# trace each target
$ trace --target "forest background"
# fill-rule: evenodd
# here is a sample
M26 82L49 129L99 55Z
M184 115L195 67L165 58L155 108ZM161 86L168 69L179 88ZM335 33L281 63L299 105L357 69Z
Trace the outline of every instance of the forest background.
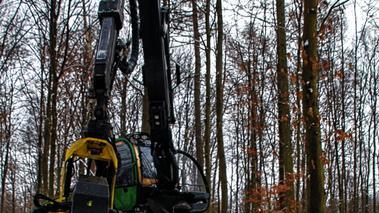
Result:
M379 160L378 104L379 56L379 2L372 0L286 0L223 1L219 0L164 0L171 12L171 54L173 61L182 67L181 84L174 84L176 123L173 128L175 146L196 156L203 167L211 185L212 197L210 212L378 212L379 204L377 196ZM59 173L65 151L72 142L80 137L88 118L88 90L91 80L94 52L99 32L96 0L2 0L0 7L0 212L29 212L32 205L32 196L38 191L54 196L57 192ZM117 75L113 89L110 113L116 135L145 130L143 111L144 93L140 60L138 69L128 76ZM126 16L122 37L130 38L131 30ZM189 175L191 169L183 170Z

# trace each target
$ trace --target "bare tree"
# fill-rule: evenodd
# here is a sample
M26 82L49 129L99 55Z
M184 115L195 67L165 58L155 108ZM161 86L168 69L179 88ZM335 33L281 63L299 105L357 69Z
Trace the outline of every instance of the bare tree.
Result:
M276 0L277 28L277 53L278 57L277 72L278 98L278 112L279 134L279 183L289 189L284 189L282 193L279 194L280 202L280 210L289 211L294 208L293 203L294 198L293 179L293 166L292 151L290 121L289 95L288 84L287 54L285 28L285 14L284 1L280 0Z
M224 107L223 106L224 99L223 94L223 44L224 40L223 23L222 2L221 0L217 0L216 6L217 20L217 43L216 66L216 109L217 119L216 123L217 139L217 156L219 163L219 175L221 186L221 212L226 213L228 210L228 197L227 174L227 169L225 155L225 150L223 138L223 115L222 117Z
M307 171L309 178L307 181L309 189L308 190L308 212L317 212L321 213L325 212L324 185L324 172L322 159L323 155L321 147L321 141L320 120L317 101L318 99L317 85L319 69L318 61L317 48L317 8L318 2L314 0L304 1L304 22L303 41L304 52L302 53L303 57L303 71L302 78L304 82L303 87L303 114L305 122L306 134Z

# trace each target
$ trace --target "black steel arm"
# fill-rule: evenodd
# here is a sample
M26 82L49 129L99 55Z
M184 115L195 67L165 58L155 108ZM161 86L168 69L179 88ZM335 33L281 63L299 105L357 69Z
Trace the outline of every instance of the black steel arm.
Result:
M168 35L168 11L160 6L160 0L141 0L139 3L139 9L141 25L141 36L143 45L144 59L143 73L144 83L148 91L150 114L151 137L155 164L157 168L160 189L172 190L177 186L178 180L178 170L174 156L174 151L170 127L169 124L174 122L172 98L171 76L169 64L170 58L169 54ZM89 121L86 136L104 139L111 141L113 137L111 125L107 113L107 107L111 92L113 80L116 70L118 67L126 74L131 72L134 68L137 62L138 57L139 35L136 0L130 0L130 6L132 29L132 52L129 61L121 64L117 54L119 50L117 44L118 32L122 28L124 0L116 0L114 1L101 1L99 7L99 17L101 24L101 30L95 57L95 63L93 81L93 95L96 100L96 107L94 113L94 117Z
M144 61L143 72L144 84L148 92L150 119L150 126L151 130L150 134L153 148L153 154L158 173L158 185L160 189L171 190L177 186L178 180L178 169L174 155L174 151L171 132L169 124L174 121L172 106L172 94L170 74L169 64L168 41L168 19L167 11L161 9L160 0L140 0L139 5L141 21L141 33L144 55Z
M151 138L153 155L158 174L158 193L151 196L148 200L148 205L157 212L166 212L158 210L162 208L174 212L203 212L207 210L209 205L209 188L204 174L200 165L193 157L184 152L175 150L173 143L171 129L169 124L175 122L173 111L173 94L171 82L171 77L169 47L169 21L168 10L160 5L160 0L139 0L139 4L141 21L141 35L143 44L144 58L145 65L143 66L144 86L147 88L148 94L150 118L150 134ZM178 167L174 153L178 153L186 156L192 160L200 173L205 186L205 192L180 192L178 184Z
M124 0L101 0L99 6L98 15L101 25L101 31L95 56L94 77L93 75L92 95L96 100L96 107L94 113L94 117L89 121L85 136L105 139L109 141L113 138L112 129L107 113L107 106L111 93L113 81L115 77L118 68L125 74L131 73L135 67L138 59L139 45L139 31L136 0L129 0L130 7L132 28L132 51L131 56L127 62L125 52L128 46L124 44L118 38L119 30L122 28L124 15L123 17Z

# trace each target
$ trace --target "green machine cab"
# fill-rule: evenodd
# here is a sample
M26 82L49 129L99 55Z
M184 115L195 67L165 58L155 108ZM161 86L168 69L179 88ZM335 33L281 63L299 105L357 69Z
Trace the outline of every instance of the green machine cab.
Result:
M123 211L129 211L135 209L140 203L144 203L146 202L144 198L156 188L157 180L157 172L153 162L153 157L151 153L151 143L147 134L141 133L133 133L120 138L116 139L116 147L119 157L119 162L120 162L116 180L115 191L114 208Z

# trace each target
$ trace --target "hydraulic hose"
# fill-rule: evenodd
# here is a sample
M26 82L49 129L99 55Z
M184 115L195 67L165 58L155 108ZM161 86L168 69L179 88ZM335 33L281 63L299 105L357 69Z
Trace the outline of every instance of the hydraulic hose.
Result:
M176 150L175 149L176 153L181 154L189 158L195 165L200 173L201 176L205 187L205 189L207 193L210 193L210 190L209 185L207 181L206 177L201 166L195 158L186 152L181 150Z
M131 20L132 32L132 48L131 55L128 61L128 64L126 72L127 74L132 72L137 64L139 52L139 26L138 22L137 5L136 0L131 0L129 1L130 7Z

